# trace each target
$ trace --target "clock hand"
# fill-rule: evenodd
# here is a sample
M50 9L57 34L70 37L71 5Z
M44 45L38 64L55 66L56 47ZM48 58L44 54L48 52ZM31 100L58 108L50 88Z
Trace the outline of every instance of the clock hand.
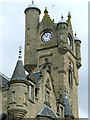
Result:
M49 35L45 34L45 38L46 37Z

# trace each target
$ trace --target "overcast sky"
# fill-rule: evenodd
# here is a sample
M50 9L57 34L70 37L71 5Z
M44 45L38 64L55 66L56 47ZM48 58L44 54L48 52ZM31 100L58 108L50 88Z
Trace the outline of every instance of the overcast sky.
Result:
M88 116L88 0L45 0L35 0L35 2L41 10L41 14L40 19L41 20L44 14L43 12L46 6L48 8L49 14L52 20L54 17L56 23L57 22L61 19L61 17L62 13L64 17L64 19L67 19L67 15L69 11L71 13L71 17L72 25L74 33L76 32L78 37L81 39L81 48L82 62L82 66L79 71L79 85L78 89L79 103L79 114L80 118L87 118ZM24 51L25 33L25 16L24 11L27 6L31 3L31 0L1 0L0 3L0 61L0 71L10 78L13 72L16 62L18 58L18 47L21 45L23 48L23 57L24 55ZM52 4L55 5L55 6L52 11ZM52 12L53 10L53 14Z

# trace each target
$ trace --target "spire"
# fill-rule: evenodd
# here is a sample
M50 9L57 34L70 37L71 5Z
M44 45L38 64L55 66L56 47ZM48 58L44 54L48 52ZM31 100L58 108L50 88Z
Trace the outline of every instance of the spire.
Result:
M44 14L46 17L48 14L47 7L45 7Z
M68 19L68 24L69 24L71 19L71 15L69 11L68 13L68 17L67 15Z
M26 75L25 74L25 70L23 64L21 60L18 60L15 68L13 74L11 78L11 80L22 80L27 81Z
M20 45L19 50L19 55L17 63L12 76L11 79L12 80L22 80L27 81L26 75L25 74L25 70L21 59L22 57L21 52L22 54L22 47Z

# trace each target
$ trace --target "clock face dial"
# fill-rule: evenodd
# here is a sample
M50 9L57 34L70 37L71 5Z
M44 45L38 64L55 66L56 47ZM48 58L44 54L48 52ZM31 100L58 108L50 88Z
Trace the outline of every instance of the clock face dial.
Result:
M52 34L49 32L45 32L42 36L41 38L43 42L47 42L48 41L52 38Z

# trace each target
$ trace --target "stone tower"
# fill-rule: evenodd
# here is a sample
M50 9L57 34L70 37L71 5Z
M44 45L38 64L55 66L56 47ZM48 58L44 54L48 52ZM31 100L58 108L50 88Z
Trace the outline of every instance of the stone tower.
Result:
M36 50L38 49L37 39L38 37L38 30L37 30L39 23L39 15L41 12L39 8L32 2L32 5L30 5L25 9L26 19L25 17L26 21L25 31L26 29L25 34L25 55L24 60L25 64L25 68L29 73L30 71L31 70L35 69L36 65L37 67L38 58L38 54Z
M45 9L43 18L41 22L39 20L39 16L41 12L39 8L32 2L32 4L28 6L25 10L26 19L25 32L25 49L24 66L27 71L28 71L30 75L32 70L32 72L40 71L43 71L46 66L48 66L52 80L54 88L56 98L56 102L57 108L61 106L62 104L62 109L64 109L64 105L65 91L66 91L69 104L74 117L77 118L78 118L78 92L77 87L79 83L78 80L78 70L81 66L81 60L80 45L81 41L77 38L76 34L74 38L74 36L71 23L71 16L70 12L68 13L67 20L64 20L63 15L58 23L54 23L54 21L52 21L48 14L47 8Z
M17 120L21 119L26 115L27 111L27 101L26 99L27 91L29 84L26 77L25 73L25 69L24 69L22 61L21 62L20 57L19 55L19 60L17 62L15 69L11 78L9 82L8 83L9 88L8 93L8 97L7 95L8 100L7 104L8 103L7 107L8 106L7 108L8 120L10 119L13 120ZM21 49L19 52L21 53Z

